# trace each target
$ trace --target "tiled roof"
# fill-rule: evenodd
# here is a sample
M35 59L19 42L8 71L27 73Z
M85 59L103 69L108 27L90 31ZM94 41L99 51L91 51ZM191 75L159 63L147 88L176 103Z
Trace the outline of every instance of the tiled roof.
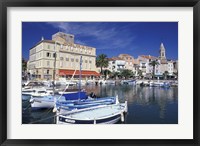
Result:
M108 58L109 62L110 61L123 60L119 57L111 57L113 58Z
M139 57L142 57L148 59L158 59L158 57L156 57L149 55L142 55Z

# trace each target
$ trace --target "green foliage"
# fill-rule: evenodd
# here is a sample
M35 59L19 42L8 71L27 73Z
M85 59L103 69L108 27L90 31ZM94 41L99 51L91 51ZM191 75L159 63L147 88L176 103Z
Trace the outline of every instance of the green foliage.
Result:
M103 73L106 80L107 75L110 75L111 73L111 71L109 70L104 70Z
M133 75L134 75L132 71L127 69L123 69L125 70L122 70L120 74L121 74L122 77L126 77L124 78L127 79L131 77L133 77Z
M27 68L27 62L23 57L22 59L22 71L25 71Z
M111 73L112 78L115 78L116 79L121 75L120 72L115 72L115 71Z
M101 68L101 75L103 72L102 68L104 67L108 67L108 60L107 55L103 54L100 54L96 59L96 66Z
M170 72L166 71L163 73L164 78L167 79L167 77L169 73Z

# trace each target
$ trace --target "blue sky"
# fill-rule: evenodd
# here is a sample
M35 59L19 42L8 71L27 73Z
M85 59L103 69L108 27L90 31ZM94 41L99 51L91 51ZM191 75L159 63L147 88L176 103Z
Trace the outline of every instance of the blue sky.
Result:
M22 54L25 59L28 60L29 53L29 49L33 46L40 41L43 35L44 39L51 40L51 36L59 31L76 35L75 36L75 43L95 47L97 55L104 53L109 57L117 56L120 54L130 54L136 58L140 55L146 55L159 56L159 50L161 42L163 42L166 50L166 55L168 59L178 59L178 22L22 22Z

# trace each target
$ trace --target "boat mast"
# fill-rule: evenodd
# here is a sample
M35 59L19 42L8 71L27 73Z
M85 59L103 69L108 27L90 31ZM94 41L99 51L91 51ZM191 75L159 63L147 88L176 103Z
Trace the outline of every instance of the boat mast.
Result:
M79 99L80 99L81 85L81 79L82 75L81 77L82 72L81 74L82 64L82 55L80 58L80 65L79 78Z
M57 57L56 52L56 42L55 40L54 49L54 56L53 54L54 60L54 64L53 77L53 94L55 94L55 81L56 67L56 55Z

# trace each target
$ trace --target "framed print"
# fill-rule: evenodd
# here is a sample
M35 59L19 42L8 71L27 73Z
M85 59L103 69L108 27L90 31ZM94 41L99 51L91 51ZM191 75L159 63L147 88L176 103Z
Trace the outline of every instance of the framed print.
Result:
M153 0L149 2L136 0L130 1L70 1L66 0L52 1L26 1L21 0L15 1L10 0L0 2L1 14L0 20L1 24L1 85L1 145L86 145L90 144L143 145L199 145L199 124L198 93L199 69L198 65L199 31L199 1L182 0L169 2Z

